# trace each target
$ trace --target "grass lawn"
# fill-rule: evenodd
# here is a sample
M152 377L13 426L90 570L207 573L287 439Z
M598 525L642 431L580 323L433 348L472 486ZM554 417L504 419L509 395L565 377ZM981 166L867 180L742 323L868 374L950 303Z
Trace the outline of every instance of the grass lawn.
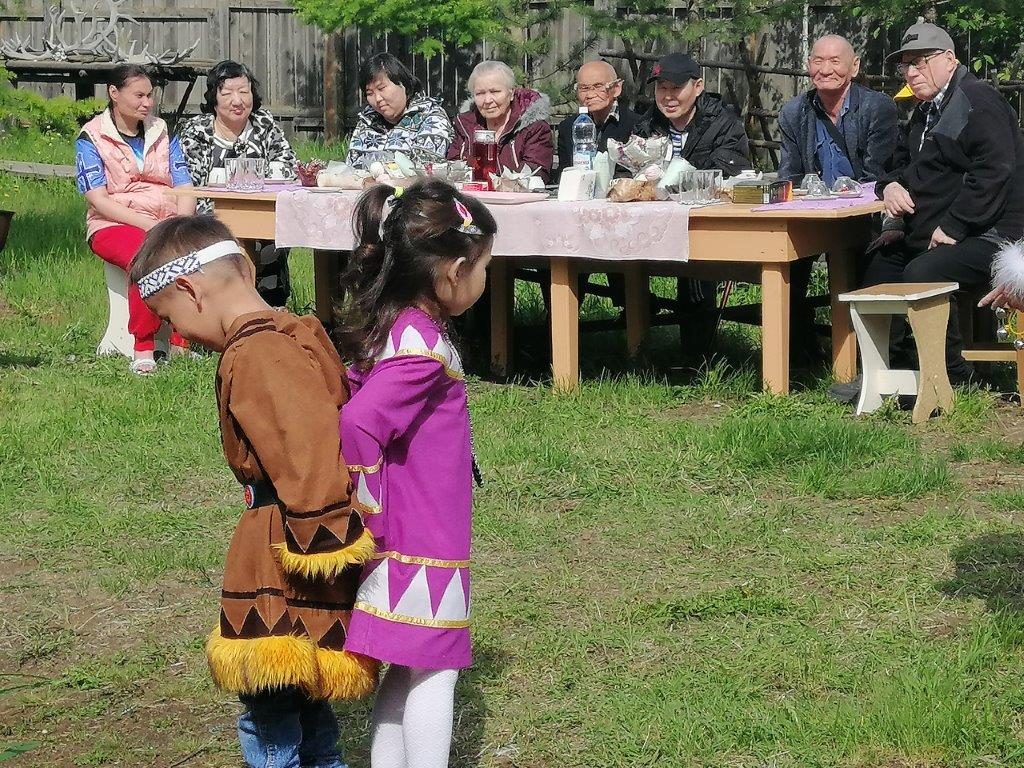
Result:
M679 369L676 329L660 328L647 352L653 366L637 373L624 364L622 332L588 333L581 352L587 379L577 394L555 395L545 382L471 380L471 402L486 485L477 495L474 554L474 667L459 680L453 767L582 768L813 766L932 768L951 766L1024 766L1024 532L1024 416L989 393L961 395L955 414L917 427L893 407L859 420L823 397L827 379L811 371L789 399L758 395L756 335L729 327L721 364L693 376ZM0 258L0 616L0 761L15 766L238 766L233 698L212 688L200 644L215 620L223 555L242 501L220 454L213 391L215 358L176 363L149 380L131 376L125 360L93 356L107 316L101 264L82 243L84 206L67 180L38 183L0 175L0 205L18 211L11 238ZM337 707L352 768L367 767L368 704ZM293 254L297 309L312 302L311 258ZM523 368L544 379L542 333L524 333ZM535 290L519 293L519 320L537 322L541 304ZM589 317L609 316L609 307L591 297L584 308Z

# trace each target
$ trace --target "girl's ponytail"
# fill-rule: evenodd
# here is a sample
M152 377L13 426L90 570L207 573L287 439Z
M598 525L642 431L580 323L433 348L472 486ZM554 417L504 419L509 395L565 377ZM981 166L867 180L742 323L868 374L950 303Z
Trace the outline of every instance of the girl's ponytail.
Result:
M334 335L336 344L342 357L357 363L367 363L367 335L375 336L375 328L368 327L364 322L352 323L355 318L366 319L374 317L380 309L381 298L388 283L394 264L394 249L385 245L385 228L381 222L394 210L394 202L391 198L396 194L396 189L388 185L378 184L366 191L359 199L354 209L352 223L356 244L342 276L342 283L346 289L348 302Z

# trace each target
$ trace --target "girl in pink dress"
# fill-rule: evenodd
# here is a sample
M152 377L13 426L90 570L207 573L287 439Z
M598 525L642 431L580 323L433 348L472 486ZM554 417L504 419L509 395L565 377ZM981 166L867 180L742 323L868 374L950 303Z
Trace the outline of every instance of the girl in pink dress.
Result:
M345 279L351 299L338 335L340 354L348 363L352 396L341 412L342 449L355 489L355 505L375 538L378 554L364 570L344 649L389 663L374 705L371 768L443 768L448 765L453 719L454 691L459 669L471 665L469 626L472 483L479 476L474 462L465 382L460 359L446 332L446 321L470 308L483 292L496 223L484 205L440 181L425 181L403 190L380 185L365 192L353 215L357 242Z

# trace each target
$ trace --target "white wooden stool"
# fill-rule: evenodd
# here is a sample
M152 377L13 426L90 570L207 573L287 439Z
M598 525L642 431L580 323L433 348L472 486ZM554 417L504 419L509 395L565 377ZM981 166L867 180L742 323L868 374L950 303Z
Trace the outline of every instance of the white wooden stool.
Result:
M117 266L104 262L104 270L109 304L107 328L97 348L97 355L115 355L119 354L132 359L134 355L134 338L128 331L127 274ZM167 323L163 323L156 336L156 349L168 353L170 329Z
M886 397L894 395L917 395L912 417L914 423L925 422L936 408L945 411L953 406L953 394L946 370L945 340L949 314L949 295L960 288L957 283L891 283L874 286L839 295L839 300L850 304L851 315L861 351L862 371L862 385L856 411L857 415L876 410ZM890 327L893 315L907 315L917 347L920 370L890 369L889 364Z

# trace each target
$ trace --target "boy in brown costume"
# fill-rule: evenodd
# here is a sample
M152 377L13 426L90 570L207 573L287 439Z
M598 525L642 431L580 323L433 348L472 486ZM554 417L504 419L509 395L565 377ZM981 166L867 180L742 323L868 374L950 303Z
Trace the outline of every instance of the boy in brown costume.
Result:
M239 720L239 736L245 761L252 766L343 768L337 749L338 726L328 700L358 698L373 691L377 668L372 660L342 650L362 563L373 556L373 538L351 506L349 475L340 451L339 410L349 395L342 361L317 320L271 309L255 290L252 266L226 228L213 217L176 217L158 224L149 233L129 272L148 305L187 338L221 352L216 387L224 455L244 490L246 506L232 539L226 559L219 625L205 644L213 680L223 689L238 693L245 709Z

